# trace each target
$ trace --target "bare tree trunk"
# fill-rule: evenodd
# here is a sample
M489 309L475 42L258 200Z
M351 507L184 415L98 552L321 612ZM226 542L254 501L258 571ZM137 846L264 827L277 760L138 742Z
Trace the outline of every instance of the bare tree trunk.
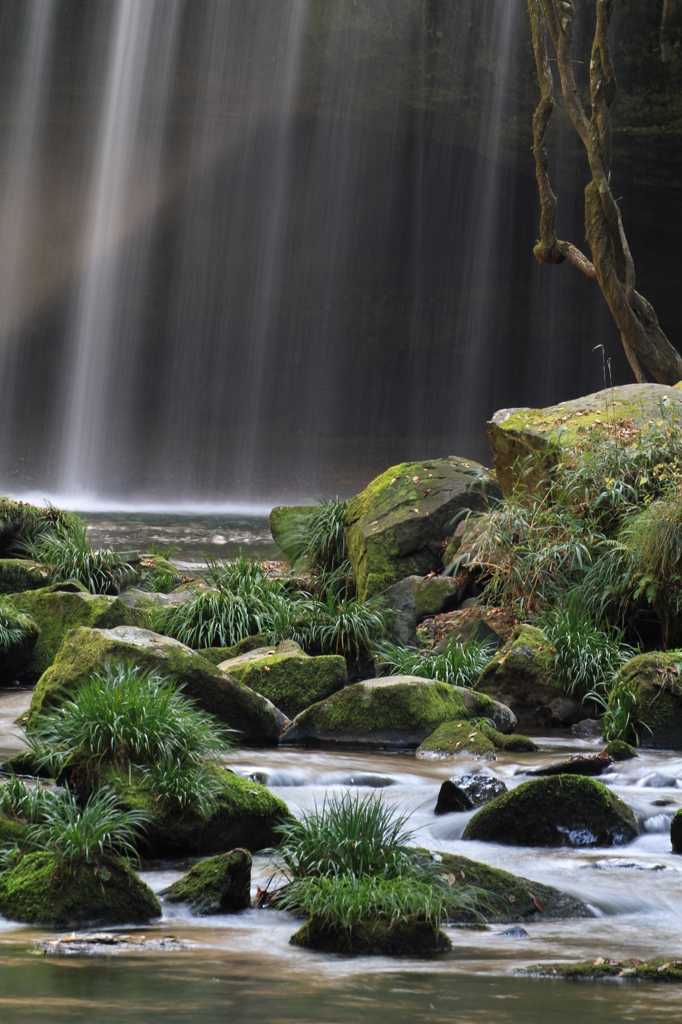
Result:
M608 31L615 0L596 0L597 21L590 63L591 116L588 121L575 81L571 58L573 36L574 6L572 0L527 0L541 97L533 119L535 164L541 203L540 240L533 251L540 262L551 264L568 260L590 278L596 279L619 329L626 354L636 379L645 383L647 372L660 383L672 385L682 380L682 359L661 328L652 305L635 290L635 272L618 205L611 192L611 135L610 112L616 93L616 82L608 42ZM556 238L556 198L550 185L545 137L555 104L553 79L547 51L547 33L555 49L564 102L569 116L587 152L592 178L585 190L585 225L592 256L590 261L574 244Z

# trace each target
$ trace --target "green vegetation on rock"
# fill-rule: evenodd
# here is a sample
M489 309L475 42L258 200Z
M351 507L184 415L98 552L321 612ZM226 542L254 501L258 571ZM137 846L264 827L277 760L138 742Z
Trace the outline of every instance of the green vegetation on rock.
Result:
M476 691L486 694L510 707L522 727L545 724L551 717L551 705L553 701L564 696L564 688L558 676L554 661L554 651L543 631L534 626L522 625L515 629L510 640L492 659L484 669L475 687Z
M620 717L625 723L620 731L622 735L612 737L628 741L635 741L643 746L661 749L682 749L682 687L679 681L679 675L682 670L682 650L638 655L625 664L608 699L607 713L620 712Z
M682 982L682 961L673 958L669 959L658 958L645 961L633 959L620 961L601 958L579 962L544 963L519 969L517 973L534 976L577 981L581 980L590 981L609 979L656 982L661 983Z
M379 642L375 646L379 668L388 668L391 675L406 675L432 679L464 687L473 687L486 666L490 663L497 649L495 644L490 640L478 641L473 635L462 642L456 636L451 639L445 650L423 649L406 647L387 641Z
M18 593L35 589L43 588L52 582L48 572L44 568L34 561L22 558L1 558L0 563L0 595Z
M14 556L20 551L25 550L47 530L59 525L69 528L75 520L74 514L57 509L50 505L40 507L19 501L14 501L0 496L0 559Z
M161 894L164 900L171 903L183 902L189 904L195 913L206 915L232 912L241 910L250 906L251 854L244 849L236 849L229 852L205 859L191 869L188 874L173 884Z
M133 576L132 567L110 548L94 550L88 542L85 522L74 516L68 522L58 521L42 532L27 546L32 558L47 569L52 579L61 583L74 579L82 583L91 594L119 594L123 583Z
M443 723L417 748L416 756L421 759L457 757L482 759L489 761L495 760L494 746L492 742L484 732L466 723L460 721Z
M41 630L30 616L20 611L8 600L0 596L0 686L10 685L29 664Z
M478 811L466 825L462 838L513 845L549 847L570 846L586 847L619 845L633 841L638 835L633 812L626 804L595 779L572 775L560 775L555 777L532 780L493 800Z

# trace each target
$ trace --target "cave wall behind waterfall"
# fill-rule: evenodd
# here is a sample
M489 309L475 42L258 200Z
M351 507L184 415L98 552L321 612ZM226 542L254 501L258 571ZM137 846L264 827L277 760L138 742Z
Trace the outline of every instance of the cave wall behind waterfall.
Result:
M530 144L536 85L524 0L149 0L1 0L0 22L0 489L101 498L234 501L353 492L388 464L412 457L463 454L486 461L485 420L499 406L546 404L602 386L600 342L612 357L615 383L631 380L619 341L597 288L569 266L540 267L532 256L539 214ZM614 175L643 293L652 301L673 343L682 344L679 237L682 231L682 30L663 2L619 0L613 48L621 87L614 119ZM559 105L551 135L551 166L559 199L559 234L582 245L585 162ZM579 5L578 60L588 55L590 5Z

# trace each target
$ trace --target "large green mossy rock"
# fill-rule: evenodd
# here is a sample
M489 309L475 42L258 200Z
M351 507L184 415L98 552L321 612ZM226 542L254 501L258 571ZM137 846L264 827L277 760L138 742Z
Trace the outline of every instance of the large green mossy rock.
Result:
M445 459L405 463L390 468L370 483L367 488L349 502L344 518L347 543L360 600L365 600L380 594L393 584L412 575L424 576L441 568L440 548L448 532L447 525L460 509L486 510L490 499L502 496L494 477L479 464L456 457Z
M491 801L474 815L465 828L462 838L509 845L537 847L601 847L621 845L633 841L638 833L633 812L626 804L595 779L571 775L563 775L529 781Z
M319 510L319 506L310 505L308 506L278 506L272 509L269 515L269 525L274 541L287 560L294 563L300 555L300 538L305 529L305 522L311 514Z
M556 888L539 883L455 854L443 853L436 855L441 859L443 872L453 874L458 883L482 890L482 895L477 908L488 923L507 923L534 920L540 921L591 917L591 913L585 904ZM451 920L461 923L477 920L472 910L464 909Z
M417 749L416 754L417 758L423 760L453 758L471 759L492 761L496 760L495 749L492 741L480 730L473 727L467 722L447 722L438 727Z
M682 750L682 689L678 668L682 663L682 651L655 652L634 657L624 665L619 674L619 682L634 693L636 700L632 713L632 740L638 737L641 745L648 748Z
M137 624L135 610L127 607L118 597L90 594L76 584L67 584L15 595L12 599L14 606L31 616L40 628L41 633L33 652L31 667L36 676L42 675L54 661L68 631L80 627L99 629L110 629L117 626ZM62 586L69 587L68 591L57 588Z
M286 641L276 647L263 647L219 663L219 669L267 698L291 719L313 704L323 700L344 687L347 677L347 666L343 656L325 656L311 657L304 653L299 646L291 641Z
M580 701L567 696L557 676L554 664L555 653L545 635L539 628L523 625L516 628L507 644L493 657L480 676L475 689L510 707L517 719L520 728L555 726L568 727L588 716Z
M351 955L368 955L423 956L446 952L451 949L451 942L444 932L423 921L416 920L392 922L386 917L371 917L358 923L350 930L336 928L316 918L301 926L291 938L290 944L316 951Z
M11 594L43 588L51 582L48 572L36 562L27 559L13 558L0 558L0 594Z
M46 926L75 927L86 925L101 925L145 924L162 914L161 908L152 891L126 863L110 857L98 864L81 864L72 873L59 866L51 853L31 853L24 856L18 865L4 871L0 876L0 913L10 920Z
M254 743L275 743L287 724L285 716L264 697L217 669L199 654L174 639L134 627L123 626L112 629L95 629L81 628L68 633L52 666L41 676L33 695L27 719L28 728L32 727L43 710L56 705L71 695L96 672L111 663L131 662L143 669L155 669L177 685L204 710L239 732L241 740Z
M468 720L470 716L501 717L508 716L506 728L513 727L508 709L501 709L491 700L470 690L423 678L407 676L393 676L387 678L366 680L345 688L326 700L312 706L297 716L279 742L283 745L319 743L348 744L377 747L416 748L444 722Z
M516 408L497 411L488 425L488 438L493 449L497 478L505 498L510 496L519 480L519 471L523 465L523 486L533 488L539 485L543 475L543 466L551 464L556 456L552 449L558 440L564 446L589 436L593 431L608 433L607 421L632 421L630 425L636 429L648 429L649 425L661 421L661 407L675 406L677 417L682 409L682 395L669 387L656 384L632 384L609 389L543 409Z
M177 806L165 805L149 787L144 777L137 773L118 772L109 767L101 774L100 782L114 787L122 807L146 811L151 819L140 847L140 854L162 857L189 856L206 856L232 850L239 847L253 852L276 845L276 827L292 816L287 805L262 785L221 768L215 770L222 786L212 812L204 817L191 807L183 811Z
M245 849L236 849L223 854L205 859L191 869L189 873L161 893L164 900L170 903L187 903L195 913L202 915L222 914L241 910L250 907L251 866L252 862L251 854Z

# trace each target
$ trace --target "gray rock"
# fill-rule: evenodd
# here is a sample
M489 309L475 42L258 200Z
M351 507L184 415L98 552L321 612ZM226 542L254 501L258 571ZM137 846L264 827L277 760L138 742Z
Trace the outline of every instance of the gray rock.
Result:
M485 772L477 772L460 776L454 776L442 783L434 813L438 815L446 813L470 810L483 805L508 790L506 785L494 776Z
M416 630L417 622L416 604L414 594L409 577L392 585L380 595L371 600L372 606L382 613L386 619L388 637L405 646L415 647L419 644Z
M412 575L409 579L415 602L417 622L421 622L424 618L456 609L457 605L458 588L450 577L440 576L421 577Z

